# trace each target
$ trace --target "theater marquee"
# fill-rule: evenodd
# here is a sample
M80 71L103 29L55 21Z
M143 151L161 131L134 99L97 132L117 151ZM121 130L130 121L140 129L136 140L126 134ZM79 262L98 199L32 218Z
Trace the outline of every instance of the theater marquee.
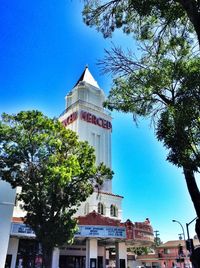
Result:
M125 239L126 237L126 231L125 227L102 226L98 226L88 225L89 226L83 225L79 225L79 230L76 232L75 237L92 237L111 238L118 238Z
M93 237L112 238L118 238L125 239L126 237L126 231L125 227L106 226L84 225L78 225L78 230L75 235L75 237ZM34 238L36 237L34 231L28 226L24 224L20 223L12 223L11 228L11 234L12 236L23 237L30 237Z
M30 227L25 224L19 223L12 223L11 226L11 231L10 233L11 235L21 237L19 236L26 237L30 237L34 238L36 237L34 232Z

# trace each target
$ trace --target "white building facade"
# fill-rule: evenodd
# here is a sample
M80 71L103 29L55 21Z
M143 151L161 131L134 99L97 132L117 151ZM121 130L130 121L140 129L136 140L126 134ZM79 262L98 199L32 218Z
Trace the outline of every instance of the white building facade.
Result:
M66 97L66 109L60 117L59 119L63 124L63 125L77 133L80 140L84 141L88 141L89 144L95 148L96 162L97 165L103 162L108 167L112 169L111 160L111 140L112 126L110 113L107 112L103 107L103 103L105 100L105 95L102 89L100 89L97 83L92 76L87 67L86 68L73 89ZM77 213L77 216L89 214L89 212L96 211L100 213L100 209L102 215L109 217L113 217L121 220L122 213L121 206L122 197L118 196L112 194L112 180L106 180L101 187L101 195L99 192L95 192L90 196L86 202L81 205ZM110 208L112 204L115 209L115 213L110 213ZM99 202L103 205L100 207ZM97 210L99 205L99 211Z
M103 184L100 190L94 189L93 193L79 208L75 216L78 220L79 229L75 236L75 241L73 245L64 245L60 248L56 248L53 253L53 268L109 268L113 267L120 268L131 267L132 263L127 257L127 247L142 245L150 245L153 241L153 231L149 221L138 223L133 223L129 220L122 222L122 201L123 197L112 192L112 180L106 180ZM66 97L66 108L59 119L65 127L70 129L76 132L80 140L87 141L95 148L96 162L98 164L102 162L108 167L112 169L111 156L111 151L112 119L110 115L103 107L103 103L105 100L105 94L94 79L87 67L84 71L74 87ZM39 246L35 242L35 236L31 229L23 224L22 218L26 215L17 204L14 208L9 239L8 230L5 236L5 241L9 242L7 253L6 268L25 267L23 263L30 263L30 267L41 267L42 257ZM7 218L8 223L11 217L11 211ZM38 252L34 256L32 252Z

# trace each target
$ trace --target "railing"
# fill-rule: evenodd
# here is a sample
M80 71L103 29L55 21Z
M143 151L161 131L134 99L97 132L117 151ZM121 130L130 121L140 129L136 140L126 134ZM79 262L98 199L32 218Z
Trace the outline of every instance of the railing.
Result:
M92 103L81 100L80 100L76 101L76 102L72 104L63 111L59 116L60 117L62 116L68 111L74 107L78 104L82 104L87 106L88 104L95 109L101 111L103 110L106 114L110 116L111 114L111 112L106 109L102 107L102 108L96 105L95 105Z

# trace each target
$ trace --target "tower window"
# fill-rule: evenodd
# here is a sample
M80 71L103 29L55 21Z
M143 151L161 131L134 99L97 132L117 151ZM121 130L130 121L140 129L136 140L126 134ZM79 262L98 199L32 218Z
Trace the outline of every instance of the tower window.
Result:
M115 205L111 205L110 208L110 215L113 217L117 217L118 215L118 210L116 206Z
M105 209L104 205L100 202L98 204L98 213L102 215L106 214L105 213Z

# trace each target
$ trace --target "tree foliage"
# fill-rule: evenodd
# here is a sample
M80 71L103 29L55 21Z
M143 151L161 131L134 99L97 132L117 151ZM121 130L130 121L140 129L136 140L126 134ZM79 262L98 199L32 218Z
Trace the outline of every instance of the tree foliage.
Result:
M131 248L127 248L127 251L135 254L139 256L144 255L146 255L153 252L153 251L154 250L149 247L129 247Z
M22 209L26 211L25 221L34 231L38 240L42 245L44 257L47 255L46 260L47 267L53 247L62 245L65 243L71 243L76 229L76 220L72 217L80 203L84 201L93 192L94 184L101 184L104 177L112 177L112 172L102 164L98 167L95 166L95 160L94 149L89 146L87 142L80 142L74 132L65 129L58 120L48 118L38 111L30 111L26 112L21 112L16 115L3 114L0 123L0 178L10 183L14 187L21 186L21 191L18 195L18 200L22 201Z
M135 61L123 53L120 48L114 48L111 53L107 51L107 58L100 64L104 64L104 70L114 72L115 65L113 63L120 53L125 62L121 61L120 69L122 74L114 80L114 85L110 92L106 105L110 110L114 109L133 113L135 121L139 116L151 117L155 124L157 137L164 142L164 144L170 151L168 158L172 163L180 167L185 166L191 167L195 171L199 171L199 159L200 155L199 148L199 141L200 91L199 85L200 77L199 69L200 65L200 57L191 58L188 54L185 55L181 47L178 44L177 47L169 48L166 53L154 58L147 54L138 61ZM127 65L127 61L132 63Z
M116 28L122 28L124 32L128 34L132 33L140 40L151 39L153 38L158 41L165 38L165 37L174 32L184 34L184 38L191 38L194 32L200 42L200 2L197 0L127 0L114 0L110 1L92 0L85 0L85 4L83 14L85 23L90 26L96 26L97 30L103 33L104 37L109 37Z
M108 108L133 113L135 121L139 117L151 117L154 123L157 138L169 149L168 160L179 167L183 168L189 192L195 207L198 217L200 217L200 193L194 177L194 172L199 172L200 164L200 152L199 148L200 140L200 75L199 71L200 63L200 58L196 56L192 57L189 53L185 53L177 42L176 46L167 49L167 52L151 57L148 51L139 61L132 60L131 70L126 70L120 67L122 75L114 79L114 85L110 92L106 104ZM120 49L115 48L112 53L108 52L107 57L116 56L116 53L124 56L124 62L128 61L126 56L122 53ZM111 68L115 68L111 60L104 59L104 65L107 71ZM198 237L200 236L197 228ZM124 64L121 60L121 66Z
M113 77L113 86L110 91L108 99L105 105L109 108L132 113L135 121L140 117L150 117L154 124L157 138L170 150L167 159L178 167L182 167L189 192L195 208L198 217L200 217L200 192L196 183L195 176L195 172L199 172L200 164L200 152L199 148L200 140L200 74L199 70L200 65L199 48L195 45L200 43L200 2L196 0L159 0L121 1L117 0L109 1L94 1L90 0L85 2L85 7L83 14L85 23L90 26L96 26L97 30L102 32L105 37L110 37L115 29L120 28L127 34L132 34L138 41L140 51L137 55L132 51L128 50L127 52L114 45L110 50L105 50L105 57L98 62L104 73L110 73ZM196 231L200 238L200 222L197 220Z
M164 244L163 243L160 237L156 236L154 239L154 243L153 248L156 249L156 247L162 245L160 244Z

